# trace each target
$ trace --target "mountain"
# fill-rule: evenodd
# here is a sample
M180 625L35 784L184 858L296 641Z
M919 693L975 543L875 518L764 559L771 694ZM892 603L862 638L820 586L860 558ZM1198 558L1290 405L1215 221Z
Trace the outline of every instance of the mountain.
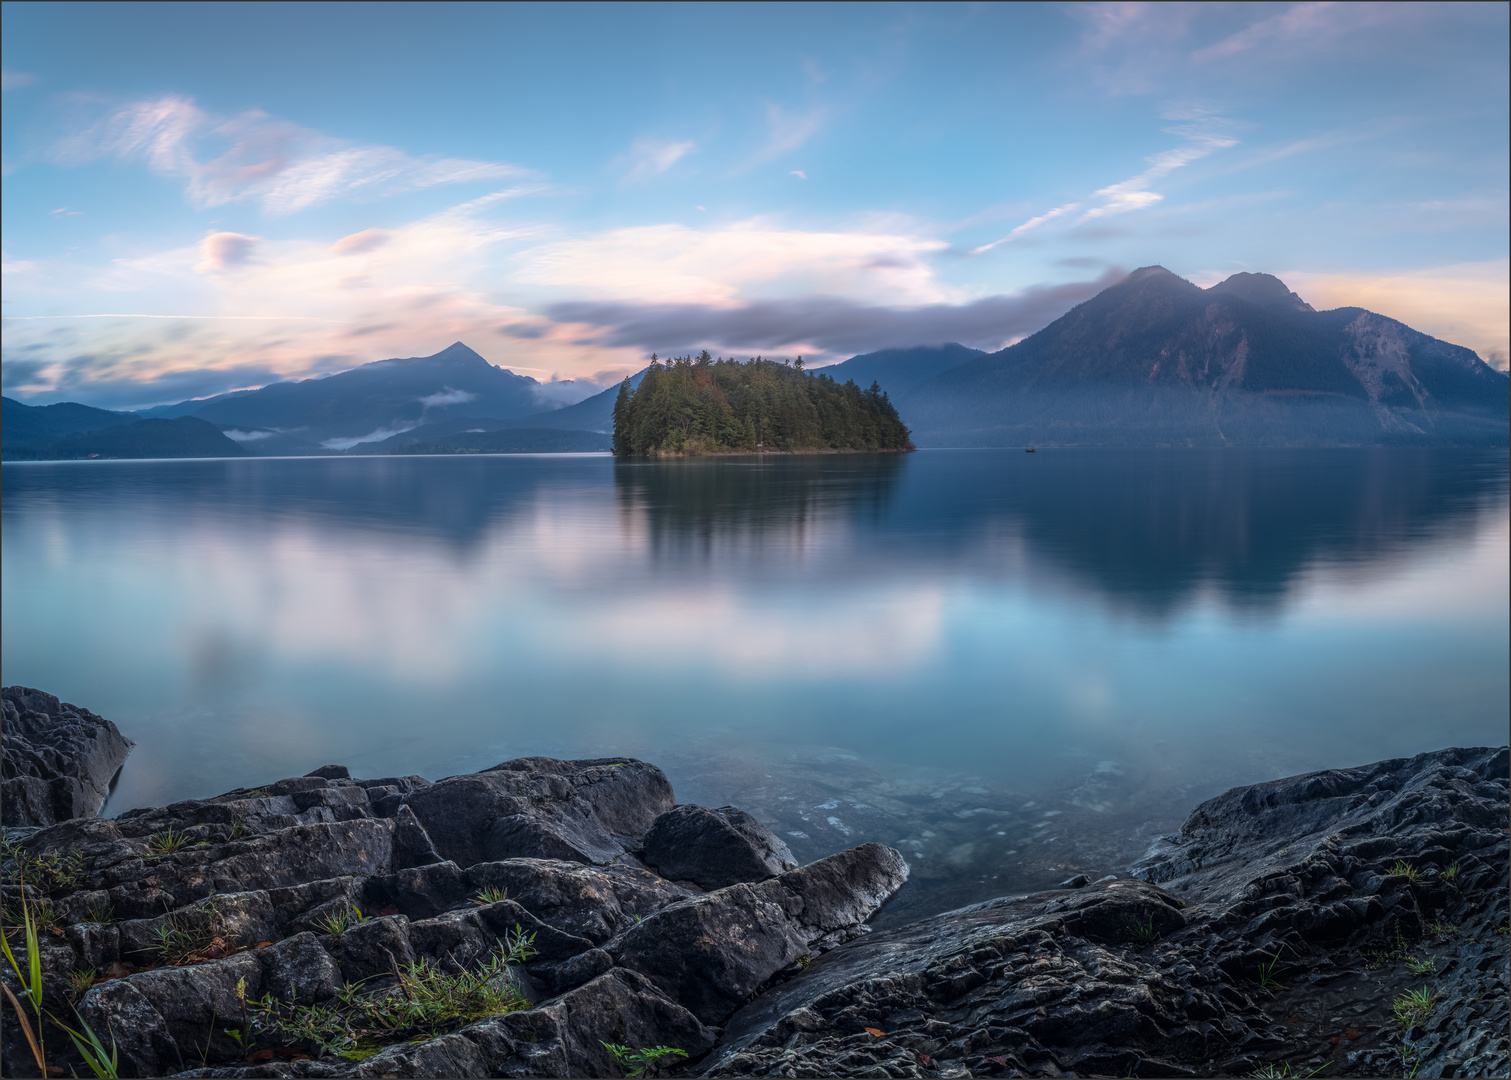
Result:
M840 363L811 370L831 377L841 383L852 381L864 389L877 381L892 397L906 392L935 375L988 354L953 342L940 346L923 346L885 350L856 356Z
M421 425L461 415L503 419L529 416L548 406L535 379L494 366L459 341L433 356L376 361L335 375L281 383L149 411L154 416L193 415L212 422L253 448L263 450L245 436L268 432L296 439L300 445L341 450L380 440Z
M2 453L7 460L45 460L99 458L143 459L150 458L216 458L245 456L246 452L210 422L193 417L139 419L90 431L75 432L42 447L6 447Z
M604 452L611 450L611 437L605 433L551 428L509 428L483 431L476 429L418 439L397 436L378 446L394 454L513 454Z
M43 451L62 438L75 434L133 422L141 419L137 414L108 411L70 402L44 406L30 406L9 397L0 397L0 453L11 459Z
M613 426L613 406L618 394L619 383L578 403L547 413L539 413L501 423L497 427L556 428L604 433L611 433ZM630 377L631 390L638 389L648 369L643 369Z
M1430 337L1392 319L1356 307L1317 312L1270 274L1239 274L1204 290L1158 266L1139 269L1030 337L1006 349L967 361L893 394L902 415L922 446L1101 445L1352 445L1390 443L1504 445L1508 444L1508 375L1488 367L1473 351Z

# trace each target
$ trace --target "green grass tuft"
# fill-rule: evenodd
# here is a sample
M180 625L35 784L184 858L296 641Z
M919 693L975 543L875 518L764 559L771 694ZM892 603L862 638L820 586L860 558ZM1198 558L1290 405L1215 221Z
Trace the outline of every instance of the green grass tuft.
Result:
M1409 991L1397 996L1392 1004L1392 1010L1395 1021L1405 1029L1425 1022L1432 1014L1441 995L1435 987L1425 987L1415 991Z

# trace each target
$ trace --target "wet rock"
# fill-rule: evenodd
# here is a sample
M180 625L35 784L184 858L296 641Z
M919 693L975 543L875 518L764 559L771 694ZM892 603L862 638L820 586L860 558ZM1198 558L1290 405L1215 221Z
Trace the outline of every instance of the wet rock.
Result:
M643 973L705 1023L720 1024L780 970L815 951L825 935L862 924L905 882L908 868L897 851L873 843L756 884L741 883L681 901L632 926L605 947L620 965Z
M95 817L107 797L111 782L134 745L109 720L38 690L15 686L0 689L0 723L5 737L0 757L0 796L4 797L0 820L6 826L46 826L74 818Z
M217 1023L239 1015L238 982L253 996L261 992L262 967L254 953L244 953L234 957L186 967L171 967L143 972L97 985L84 995L78 1007L79 1016L96 1032L108 1032L115 1038L122 1058L138 1076L159 1076L185 1069L205 1055L222 1057L236 1054L236 1049Z
M546 758L528 758L504 763L485 772L449 778L411 794L404 799L426 829L440 854L465 866L476 862L520 858L558 859L604 865L638 847L655 818L673 806L672 788L659 768L631 759L605 759L569 762Z
M472 891L467 874L453 862L443 861L421 867L405 869L393 874L369 879L366 888L368 910L375 911L391 906L412 919L431 918L466 901Z
M1390 1066L1423 1075L1457 1075L1505 1047L1507 948L1496 928L1507 919L1505 821L1511 799L1505 750L1454 750L1239 789L1196 808L1179 834L1160 842L1135 873L1159 881L1107 878L1078 888L996 900L861 938L825 954L733 1015L701 1074L719 1076L916 1074L921 1062L930 1075L1082 1075L1234 1075L1265 1069L1371 1076ZM1438 1025L1401 1033L1389 1013L1394 995L1423 985L1407 963L1436 967ZM1464 962L1470 949L1483 951L1485 970Z
M559 929L601 944L621 929L695 893L695 889L664 880L646 870L626 864L592 868L576 862L536 859L514 859L476 864L468 868L468 877L474 891L490 888L500 889L543 921Z
M678 806L658 817L645 837L642 859L667 879L691 881L706 890L773 877L798 866L784 842L752 816L734 807L708 808L690 804Z
M257 951L255 955L262 967L263 985L285 1001L305 1005L326 1001L342 990L343 982L341 969L312 932L304 932Z
M400 805L394 815L394 841L393 864L397 870L425 866L443 861L425 829L408 805Z

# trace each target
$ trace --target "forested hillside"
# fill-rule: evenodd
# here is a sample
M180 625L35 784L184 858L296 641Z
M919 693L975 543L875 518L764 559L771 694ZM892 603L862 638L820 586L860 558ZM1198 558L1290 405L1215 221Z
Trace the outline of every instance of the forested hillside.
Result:
M886 394L875 384L863 391L853 382L839 383L829 376L804 372L801 357L794 365L758 358L745 362L713 358L706 350L696 357L679 357L663 363L654 357L638 388L632 389L628 379L620 388L614 409L613 448L617 455L687 455L749 452L912 451L909 432Z

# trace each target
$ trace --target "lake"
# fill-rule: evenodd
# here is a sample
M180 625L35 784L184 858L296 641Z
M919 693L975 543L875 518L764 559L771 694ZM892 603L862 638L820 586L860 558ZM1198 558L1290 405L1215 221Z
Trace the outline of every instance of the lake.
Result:
M743 806L773 826L803 861L873 838L901 848L914 877L883 918L892 923L992 896L1118 871L1200 800L1234 785L1441 748L1508 741L1508 456L1503 450L1247 450L926 451L904 456L803 456L625 463L603 456L382 457L8 464L3 467L3 683L40 687L110 718L136 742L105 813L203 796L342 762L360 776L455 774L521 756L634 756L663 766L682 801Z

